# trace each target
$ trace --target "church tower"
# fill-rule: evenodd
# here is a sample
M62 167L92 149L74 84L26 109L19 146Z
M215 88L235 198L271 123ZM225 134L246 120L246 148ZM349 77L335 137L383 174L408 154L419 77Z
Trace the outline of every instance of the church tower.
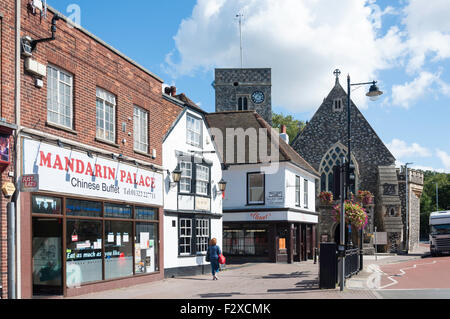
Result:
M215 99L216 103L215 108L215 112L232 111L239 111L254 110L272 126L271 86L271 68L235 68L233 69L215 69L215 80L213 84L215 91Z

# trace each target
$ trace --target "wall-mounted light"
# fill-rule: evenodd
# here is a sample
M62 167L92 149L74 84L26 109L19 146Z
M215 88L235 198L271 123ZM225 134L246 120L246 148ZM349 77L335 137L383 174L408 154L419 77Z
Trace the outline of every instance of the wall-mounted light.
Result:
M218 184L219 188L219 190L222 194L222 198L226 197L225 196L225 193L227 182L222 179L221 180Z
M172 173L172 182L170 182L170 186L172 187L177 185L180 181L181 179L182 171L180 169L175 169ZM169 170L168 173L170 173Z
M91 151L87 151L87 155L89 158L93 158L93 155Z
M63 148L64 146L65 145L61 142L62 141L58 139L56 142L57 142L58 147Z

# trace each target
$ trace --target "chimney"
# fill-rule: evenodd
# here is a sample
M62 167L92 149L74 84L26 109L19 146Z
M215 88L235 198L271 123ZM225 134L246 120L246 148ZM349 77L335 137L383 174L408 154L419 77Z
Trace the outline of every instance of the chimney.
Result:
M287 133L287 129L285 125L281 125L280 134L280 138L282 138L288 145L289 143L289 135Z
M175 96L176 94L177 89L176 88L175 86L172 86L170 87L171 91L171 96Z

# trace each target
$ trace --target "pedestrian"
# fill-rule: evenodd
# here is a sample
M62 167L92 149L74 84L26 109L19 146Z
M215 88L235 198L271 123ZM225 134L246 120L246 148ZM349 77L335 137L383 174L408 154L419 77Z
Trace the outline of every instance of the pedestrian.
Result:
M208 248L209 257L211 265L213 280L218 280L216 273L218 273L220 268L219 263L219 255L221 254L221 250L219 246L218 247L216 238L212 238L210 242L210 246Z

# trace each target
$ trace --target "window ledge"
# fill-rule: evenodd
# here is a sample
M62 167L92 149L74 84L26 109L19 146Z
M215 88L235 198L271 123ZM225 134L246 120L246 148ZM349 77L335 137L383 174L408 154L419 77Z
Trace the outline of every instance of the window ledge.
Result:
M146 152L145 152L138 150L134 149L134 152L137 154L141 155L154 159L152 155Z
M48 127L57 129L62 130L75 135L78 135L78 132L70 128L54 123L46 121L45 125Z
M95 141L106 144L110 145L114 147L118 148L121 146L113 142L97 137L96 136Z

